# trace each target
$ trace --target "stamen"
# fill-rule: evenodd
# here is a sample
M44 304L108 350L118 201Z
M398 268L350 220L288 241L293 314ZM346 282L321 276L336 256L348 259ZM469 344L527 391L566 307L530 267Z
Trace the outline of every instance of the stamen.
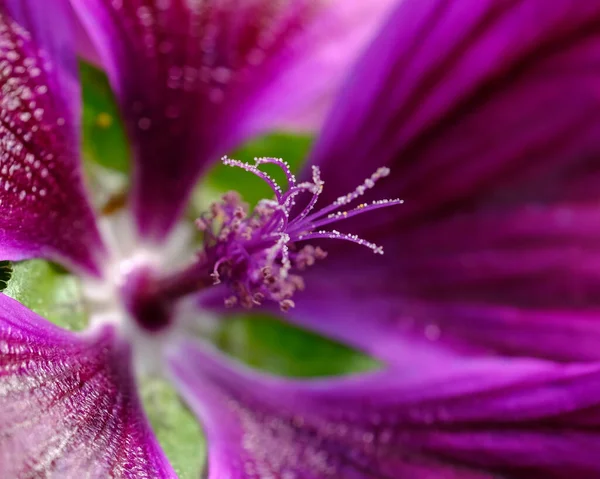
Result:
M292 188L296 184L296 180L290 169L289 164L282 159L277 158L265 157L255 158L255 166L259 166L261 164L274 164L280 167L283 171L286 177L288 184L288 188Z
M360 214L373 211L380 208L403 204L404 201L400 199L394 199L392 200L377 200L369 204L364 203L351 210L338 212L329 214L326 218L312 223L308 223L310 229L321 227L326 225L332 223L347 219ZM301 225L301 227L305 227L305 225ZM298 231L298 228L294 229Z
M338 205L343 205L347 204L351 202L355 199L364 194L367 189L373 188L378 180L382 178L387 177L390 173L390 169L386 167L380 167L370 176L372 177L366 179L363 184L359 186L352 192L344 196L338 198L334 203Z
M320 192L313 183L305 182L298 185L287 191L283 197L283 204L287 206L291 206L291 201L297 196L302 193L307 192L311 193L317 196Z
M296 291L304 290L304 280L297 273L325 258L328 254L320 248L307 244L300 248L295 243L318 239L335 239L354 243L368 248L377 254L383 254L383 248L356 235L318 229L326 225L385 207L402 204L400 199L374 201L369 204L365 203L347 211L336 211L341 207L350 203L374 186L377 181L389 174L389 168L380 168L353 191L320 210L313 213L324 186L318 166L312 166L312 182L308 181L298 184L287 163L278 158L256 158L254 166L224 156L222 160L225 165L241 168L252 173L265 181L275 193L275 200L262 199L251 213L237 194L224 194L223 201L213 204L210 211L197 220L197 226L204 234L204 249L200 257L198 271L207 271L205 278L211 277L213 284L221 284L229 289L229 294L224 301L227 308L239 305L245 308L251 308L268 300L278 302L282 311L287 311L295 305L292 298ZM286 177L288 185L287 191L283 193L277 182L258 168L263 164L272 164L280 167ZM313 195L299 214L292 216L295 200L302 192Z
M312 172L313 186L312 190L313 196L308 204L295 220L291 224L296 224L306 217L312 210L317 202L319 197L323 190L324 184L320 177L320 170L317 165L312 165Z
M384 254L383 248L375 244L362 239L356 235L340 233L339 231L333 230L331 231L319 231L299 236L297 240L301 241L313 239L334 239L348 241L367 247L377 254Z
M290 238L288 234L284 233L278 233L279 237L280 237L276 244L270 249L267 257L267 261L268 265L272 265L279 254L281 252L283 266L286 266L286 263L289 264L289 251L286 245L290 242Z
M389 176L390 169L386 167L380 167L368 178L351 192L346 195L339 197L330 205L315 213L307 218L308 221L313 221L323 216L336 210L342 206L346 205L363 195L368 190L373 188L379 179Z
M226 156L222 158L222 164L232 167L238 167L252 173L262 179L268 184L275 194L278 201L282 200L281 199L282 191L279 185L266 173L258 169L255 165L251 165L247 163L242 162L238 160L231 159Z

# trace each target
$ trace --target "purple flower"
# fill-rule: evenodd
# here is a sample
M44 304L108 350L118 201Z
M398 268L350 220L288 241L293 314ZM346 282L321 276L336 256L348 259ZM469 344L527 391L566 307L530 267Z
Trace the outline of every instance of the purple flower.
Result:
M7 296L0 295L0 476L5 477L176 477L148 425L137 398L134 376L153 364L172 379L204 425L209 442L209 479L593 478L600 475L600 373L595 333L596 285L595 252L600 142L600 92L597 88L600 2L525 0L402 0L395 4L377 37L361 56L332 107L305 171L297 181L283 160L267 157L247 166L225 157L224 163L245 168L272 186L274 195L250 210L231 192L196 221L204 242L195 248L180 213L195 182L210 162L244 139L297 116L332 87L320 68L329 67L337 80L377 23L373 10L349 10L349 1L71 0L93 40L117 94L133 147L134 173L131 207L117 217L97 221L82 186L78 153L79 99L70 14L59 1L49 7L41 0L3 0L0 6L0 256L12 260L40 257L59 262L82 275L90 311L91 329L79 335L60 330ZM300 381L269 377L236 365L190 335L185 319L205 308L221 308L280 304L286 319L357 346L387 362L382 371L350 377ZM321 62L335 30L346 35L348 54ZM286 173L287 188L281 188L259 167L272 162ZM344 29L360 13L360 29Z

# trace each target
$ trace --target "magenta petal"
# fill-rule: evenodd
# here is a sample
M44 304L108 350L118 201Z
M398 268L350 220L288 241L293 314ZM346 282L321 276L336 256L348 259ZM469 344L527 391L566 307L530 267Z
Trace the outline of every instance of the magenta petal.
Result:
M306 291L297 297L296 308L285 317L301 325L352 344L381 358L410 368L411 356L424 351L450 349L467 354L494 353L582 361L597 360L600 356L600 309L595 295L600 285L597 259L576 246L581 242L593 254L593 241L600 241L600 232L595 226L600 217L596 207L571 209L534 209L495 214L489 212L454 217L408 232L386 244L385 264L381 265L368 252L354 251L350 262L345 254L332 255L322 267L306 275ZM561 226L551 220L564 214L569 219Z
M367 215L348 225L348 230L385 247L384 259L369 257L356 249L339 251L339 264L329 263L307 280L312 305L307 317L325 309L346 311L358 321L358 309L365 321L381 325L379 334L390 344L393 336L412 334L427 341L445 342L461 348L565 359L589 360L599 358L600 277L598 268L600 151L600 1L486 0L429 1L407 0L402 1L383 32L367 52L331 115L312 159L322 166L326 201L350 190L377 167L387 164L393 173L375 189L377 197L399 197L405 200L404 206ZM328 273L328 293L310 285ZM329 297L349 304L330 303Z
M43 0L3 1L0 8L0 258L16 260L34 257L46 257L94 273L98 272L98 257L103 250L93 214L87 201L81 178L79 159L79 142L80 92L77 81L77 65L69 41L68 14L59 0L46 10Z
M255 134L274 128L285 128L298 131L312 132L320 128L327 112L341 85L346 79L350 68L366 46L380 30L382 22L387 16L397 0L372 0L367 3L362 0L327 0L322 3L322 10L318 12L303 34L302 42L288 65L281 69L272 82L254 96L251 109L247 114L245 120L246 135Z
M209 478L251 479L269 477L293 477L310 479L409 478L414 479L511 477L525 479L590 478L600 474L600 435L597 428L600 423L600 369L596 366L563 367L546 363L525 361L497 361L494 366L471 367L460 374L454 373L434 381L425 379L409 384L399 382L396 375L387 373L344 379L298 381L270 378L227 364L189 343L172 357L172 370L185 397L204 423L209 442Z
M394 217L408 226L440 214L470 206L482 198L506 200L495 196L519 186L526 191L522 183L555 179L550 172L579 171L573 163L589 171L595 163L590 161L598 147L600 92L597 87L599 47L596 26L600 20L600 3L596 1L575 4L569 0L558 0L550 5L542 0L437 0L431 1L407 0L400 3L381 34L364 55L332 110L323 134L314 151L313 160L321 165L327 186L324 193L333 198L354 188L378 166L389 165L394 176L377 188L377 194L401 193L407 204ZM346 174L338 174L341 166Z
M0 295L0 476L8 478L25 477L69 477L176 478L175 474L161 450L148 424L136 394L135 383L131 373L129 348L109 329L86 336L78 336L55 327L7 296Z
M237 143L248 136L299 118L304 111L315 113L314 103L321 102L320 113L339 82L345 69L370 35L392 0L375 0L366 6L360 1L315 2L311 0L290 0L278 3L268 0L191 2L184 0L111 1L107 0L71 0L95 43L119 98L134 147L136 172L133 199L138 223L143 236L161 239L174 222L199 174Z
M437 324L440 332L439 339L462 348L479 349L509 354L542 356L562 360L597 360L600 356L600 306L597 299L600 289L599 261L594 244L600 237L600 230L596 226L600 220L600 212L595 204L551 204L538 208L525 206L504 211L488 211L456 216L421 227L412 234L406 234L400 251L391 249L403 279L379 272L377 283L382 288L386 282L388 294L393 289L403 300L394 301L397 326L403 325L417 334L430 324Z
M87 62L101 68L101 60L95 46L94 46L88 32L82 24L78 16L72 11L72 19L75 39L77 47L77 54Z

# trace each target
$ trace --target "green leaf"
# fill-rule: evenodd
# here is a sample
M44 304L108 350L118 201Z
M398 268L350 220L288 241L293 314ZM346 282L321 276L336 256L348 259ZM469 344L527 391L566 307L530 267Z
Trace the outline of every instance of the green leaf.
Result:
M245 201L252 205L256 204L260 199L273 197L273 193L264 182L250 173L238 168L229 167L218 162L202 179L193 196L193 214L197 216L208 208L210 203L229 190L235 190L241 194ZM306 158L312 144L312 137L292 135L285 133L273 133L268 135L252 140L239 149L228 155L232 158L245 162L253 162L255 157L277 157L287 161L293 171L298 171ZM264 165L263 169L284 186L285 177L277 167L272 165Z
M381 367L378 361L351 348L279 320L265 315L243 315L230 318L223 322L215 340L220 348L249 365L269 373L283 376L306 377L334 376L375 370Z
M0 261L0 291L4 291L12 275L12 265L10 261Z
M117 103L106 76L103 71L84 61L80 61L79 68L82 85L83 105L83 150L86 160L91 161L108 169L125 173L129 172L129 163L130 153L127 139Z
M12 264L12 276L3 292L52 322L66 329L73 330L83 330L87 322L82 297L79 279L50 263L42 260L30 260Z
M141 381L140 387L143 404L154 431L164 451L178 475L179 479L200 479L206 460L206 443L200 426L194 415L182 402L176 392L166 380L155 378L148 378Z

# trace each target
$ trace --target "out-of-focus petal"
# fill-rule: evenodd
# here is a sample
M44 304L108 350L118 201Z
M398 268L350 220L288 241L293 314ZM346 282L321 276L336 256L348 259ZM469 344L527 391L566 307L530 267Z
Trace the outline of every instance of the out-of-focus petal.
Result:
M366 6L364 2L333 0L287 0L280 2L265 0L215 0L204 2L177 0L112 1L106 0L71 0L96 45L119 99L134 147L135 161L134 209L141 232L148 238L161 239L173 224L199 174L234 145L248 136L288 121L306 119L305 112L323 111L329 97L342 78L345 69L368 39L393 0L377 0ZM324 104L317 110L311 107L316 103Z
M600 370L597 365L568 367L527 361L498 361L494 367L472 368L464 374L453 374L435 381L424 379L408 384L399 382L395 374L383 373L352 378L311 381L295 381L265 377L249 370L236 369L189 343L170 359L173 373L185 397L204 423L209 441L209 478L253 479L272 476L318 479L401 478L545 478L593 477L600 473L600 408Z
M600 239L599 231L593 231L600 214L590 208L585 215L582 208L573 209L572 221L586 220L590 222L575 235L577 227L569 222L563 228L547 216L560 217L561 210L522 210L500 215L486 213L461 216L410 231L387 243L383 266L370 252L356 251L333 252L324 263L305 275L306 291L297 295L296 308L286 315L286 319L353 345L386 360L410 366L412 355L437 349L457 351L466 354L496 353L581 361L598 360L600 353L600 308L593 293L599 286L596 259L574 245L577 241L593 250L595 238Z
M98 257L103 249L94 218L85 194L80 173L79 152L80 91L77 82L77 67L69 36L68 14L59 0L49 10L43 0L5 0L0 3L0 257L15 260L33 257L42 257L61 261L92 273L98 272Z
M597 296L600 291L599 256L595 244L600 238L600 211L591 202L508 208L504 211L485 211L455 216L435 222L404 235L401 248L390 245L388 250L401 274L372 271L371 291L398 298L391 307L398 326L421 336L427 329L438 328L437 339L464 349L522 355L532 355L563 360L597 360L600 356L600 304Z
M72 10L72 20L77 51L78 56L97 67L101 68L101 60L94 44L93 44L88 32L82 24L77 14Z
M398 0L375 0L368 2L357 0L322 0L323 9L305 31L305 42L285 71L280 72L272 83L255 97L251 112L244 119L245 135L257 134L274 127L280 129L309 132L315 131L321 126L325 116L342 83L346 80L353 63L379 31L383 22Z
M383 31L360 63L333 111L312 160L321 165L325 182L324 203L350 190L378 166L389 165L393 174L380 182L370 198L402 197L404 206L382 210L339 226L386 247L384 259L370 258L355 248L344 250L346 265L325 264L314 276L330 274L330 293L314 289L313 311L336 308L325 304L331 296L349 303L361 297L364 322L380 322L382 335L416 332L422 338L448 339L467 348L482 348L514 354L531 354L562 359L597 359L600 352L595 313L600 311L599 239L600 119L600 2L543 1L539 0L430 1L406 0L401 3ZM340 307L351 314L353 307Z
M0 473L1 477L38 477L61 478L69 477L176 478L148 424L136 394L135 382L131 372L129 347L116 337L113 330L109 329L86 336L78 336L55 327L7 296L0 295Z

